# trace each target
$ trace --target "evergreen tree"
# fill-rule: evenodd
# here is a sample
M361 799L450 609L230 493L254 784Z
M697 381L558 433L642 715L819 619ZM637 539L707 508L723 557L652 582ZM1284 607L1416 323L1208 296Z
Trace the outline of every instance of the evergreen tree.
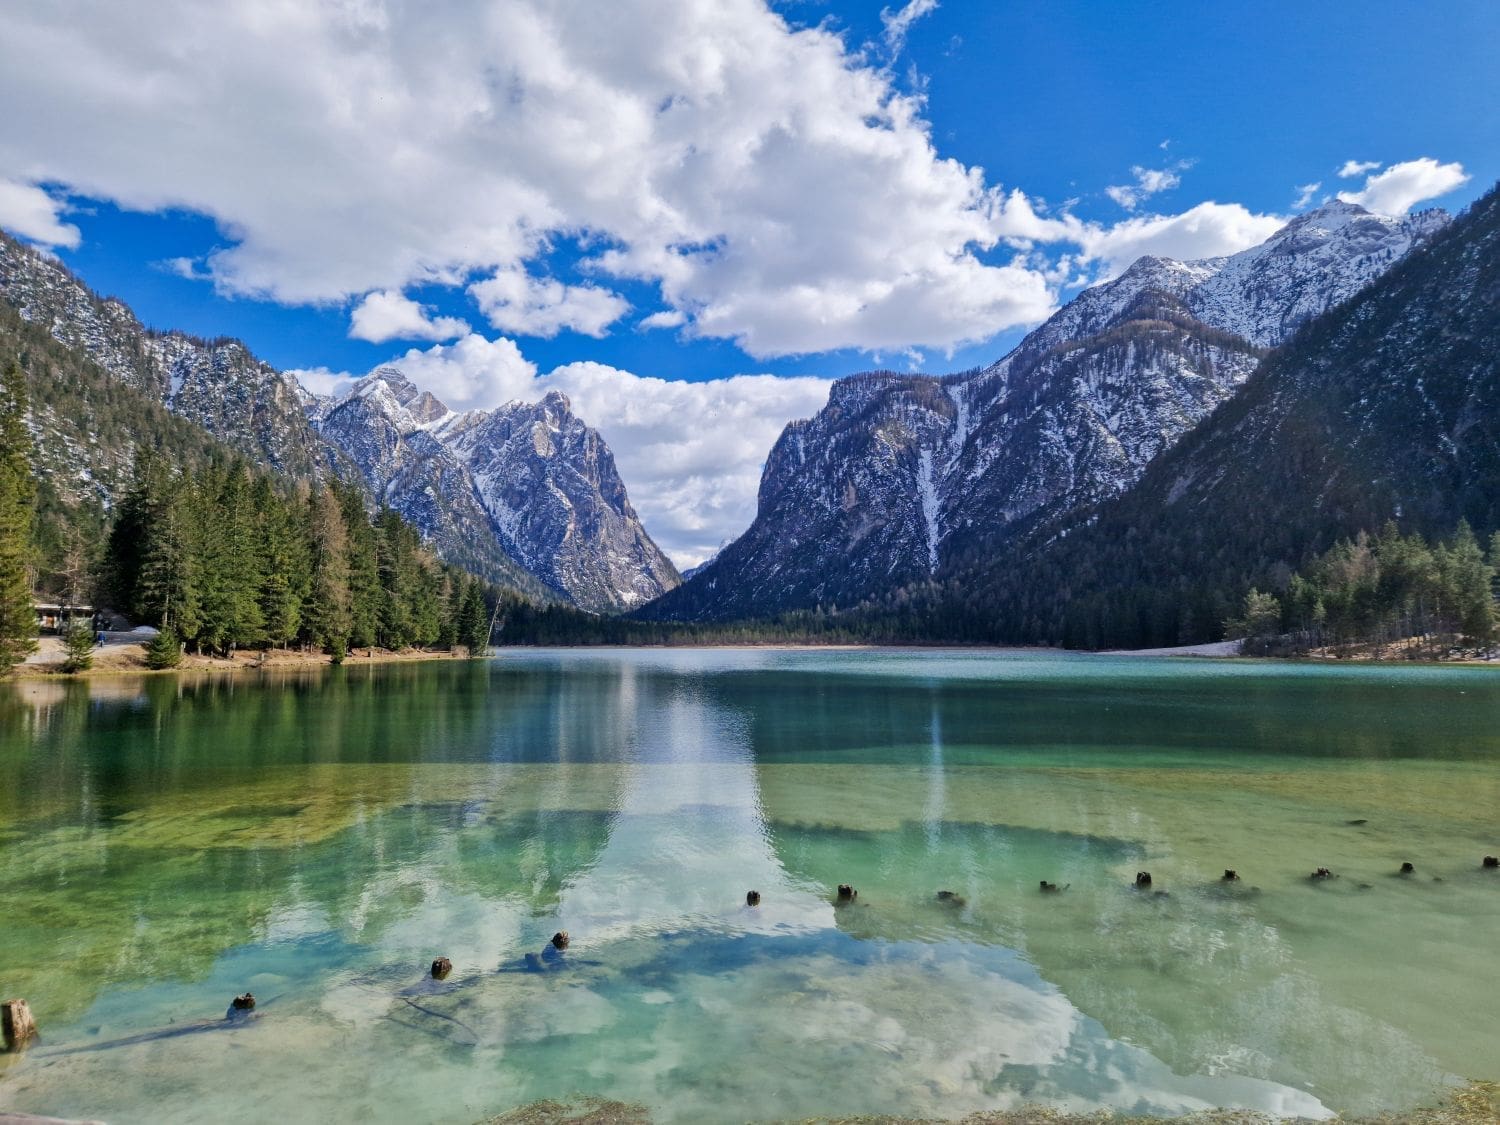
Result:
M147 666L154 670L164 670L174 668L180 665L183 655L182 645L175 632L164 626L146 648L145 655Z
M246 468L237 462L217 482L212 474L197 491L201 518L199 522L202 566L202 620L199 633L200 642L209 648L231 654L235 648L259 643L265 635L265 622L260 605L264 563L260 553L260 531Z
M481 582L471 578L466 583L457 624L457 642L467 648L470 656L482 656L488 647L489 610L486 604Z
M403 522L398 514L389 509L382 509L375 520L377 561L380 594L377 639L385 648L398 649L414 643L416 632L412 611L419 579L416 552L418 541L415 531Z
M0 675L35 650L36 620L29 569L36 491L30 464L32 444L27 424L28 405L25 381L19 366L13 360L0 371Z
M93 652L95 645L95 634L87 618L72 618L64 631L64 646L65 658L62 666L63 671L70 674L89 670L93 663Z
M311 585L311 564L307 538L288 503L275 493L269 477L261 476L254 486L254 503L259 523L259 547L262 569L258 601L268 644L285 648L300 631L303 607Z
M190 498L185 481L175 480L160 485L161 491L149 496L145 503L146 518L142 526L139 571L133 586L133 600L126 605L138 620L156 624L180 638L197 637L200 619L200 603L194 540L190 530ZM116 573L123 573L123 567L116 567ZM112 544L120 537L112 535Z
M1448 550L1448 568L1452 588L1451 592L1457 624L1462 635L1476 645L1488 645L1493 639L1495 631L1495 609L1490 587L1495 572L1485 560L1470 524L1465 520L1460 522L1453 541Z
M309 596L304 611L304 631L311 642L329 652L337 662L342 661L348 647L352 623L347 537L340 500L331 489L321 488L310 497L308 508L308 532L310 547L311 579Z
M382 603L376 534L367 517L360 494L352 489L332 486L336 491L343 518L349 599L349 619L348 644L353 647L368 647L376 644Z

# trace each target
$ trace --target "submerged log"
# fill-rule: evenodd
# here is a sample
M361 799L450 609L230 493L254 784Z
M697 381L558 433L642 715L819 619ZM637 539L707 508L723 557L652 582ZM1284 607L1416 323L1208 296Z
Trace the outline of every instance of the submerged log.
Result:
M0 1004L0 1030L7 1051L18 1051L24 1049L37 1035L37 1027L26 1000L22 999L13 999Z

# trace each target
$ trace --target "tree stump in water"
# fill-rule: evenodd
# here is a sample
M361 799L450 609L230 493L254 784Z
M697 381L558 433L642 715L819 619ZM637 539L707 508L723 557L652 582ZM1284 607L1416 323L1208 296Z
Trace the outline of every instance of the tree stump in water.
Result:
M0 1030L7 1051L17 1051L26 1047L37 1034L37 1028L26 999L13 999L0 1004Z
M439 957L432 962L431 967L431 975L434 979L441 980L447 977L451 971L452 967L451 961L446 957Z
M253 994L248 992L233 998L231 1008L236 1011L246 1011L255 1009L256 1002Z

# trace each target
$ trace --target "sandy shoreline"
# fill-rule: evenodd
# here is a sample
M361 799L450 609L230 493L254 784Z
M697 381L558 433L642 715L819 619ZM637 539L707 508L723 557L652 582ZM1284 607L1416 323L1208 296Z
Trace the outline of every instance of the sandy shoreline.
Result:
M231 659L185 653L178 668L158 670L147 667L145 643L113 640L93 651L93 667L86 672L68 673L62 672L63 650L61 637L39 637L38 651L13 670L12 677L17 680L88 678L121 675L167 675L185 673L230 673L271 669L331 667L334 662L326 653L296 649L249 650L237 652ZM345 656L344 666L436 660L466 659L465 651L413 649L395 651L378 649L357 649Z
M1440 660L1413 660L1397 656L1376 656L1367 650L1346 654L1316 653L1299 657L1243 657L1238 640L1203 644L1146 649L1072 650L1040 646L961 644L792 643L780 642L702 645L682 644L638 645L497 645L491 653L538 648L604 651L695 649L743 649L777 652L848 652L879 651L923 653L952 652L1021 653L1116 657L1263 660L1325 663L1460 666L1493 666L1500 661L1471 658ZM93 668L81 673L62 672L63 648L61 637L41 636L37 652L13 669L9 678L17 681L97 678L124 675L223 674L269 670L310 669L334 666L327 653L297 649L242 650L229 659L185 653L178 668L158 670L147 667L143 642L116 637L94 650ZM343 661L343 667L468 659L464 650L361 648L350 652Z

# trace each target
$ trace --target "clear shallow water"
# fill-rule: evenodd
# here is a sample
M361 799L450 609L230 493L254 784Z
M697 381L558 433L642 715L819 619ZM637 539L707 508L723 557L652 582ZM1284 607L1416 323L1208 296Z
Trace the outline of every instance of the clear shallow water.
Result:
M584 1093L644 1103L663 1121L725 1121L864 1113L948 1116L1033 1102L1169 1114L1216 1103L1308 1115L1401 1108L1428 1101L1456 1077L1500 1077L1500 876L1477 869L1482 854L1500 852L1500 678L1487 669L1338 667L992 653L671 651L508 652L490 663L392 666L250 680L125 679L6 687L0 706L0 993L28 998L46 1037L33 1052L0 1060L0 1108L127 1121L259 1120L470 1121L534 1100ZM523 960L560 927L574 935L563 968L531 973ZM261 1001L254 1020L224 1024L229 997L250 988ZM425 981L427 963L442 953L456 966L446 983ZM860 888L857 906L831 905L837 882ZM1143 867L1166 897L1126 889ZM1322 864L1342 877L1313 885L1304 876ZM1230 865L1244 878L1228 892L1215 878ZM1041 878L1071 885L1061 896L1037 893Z

